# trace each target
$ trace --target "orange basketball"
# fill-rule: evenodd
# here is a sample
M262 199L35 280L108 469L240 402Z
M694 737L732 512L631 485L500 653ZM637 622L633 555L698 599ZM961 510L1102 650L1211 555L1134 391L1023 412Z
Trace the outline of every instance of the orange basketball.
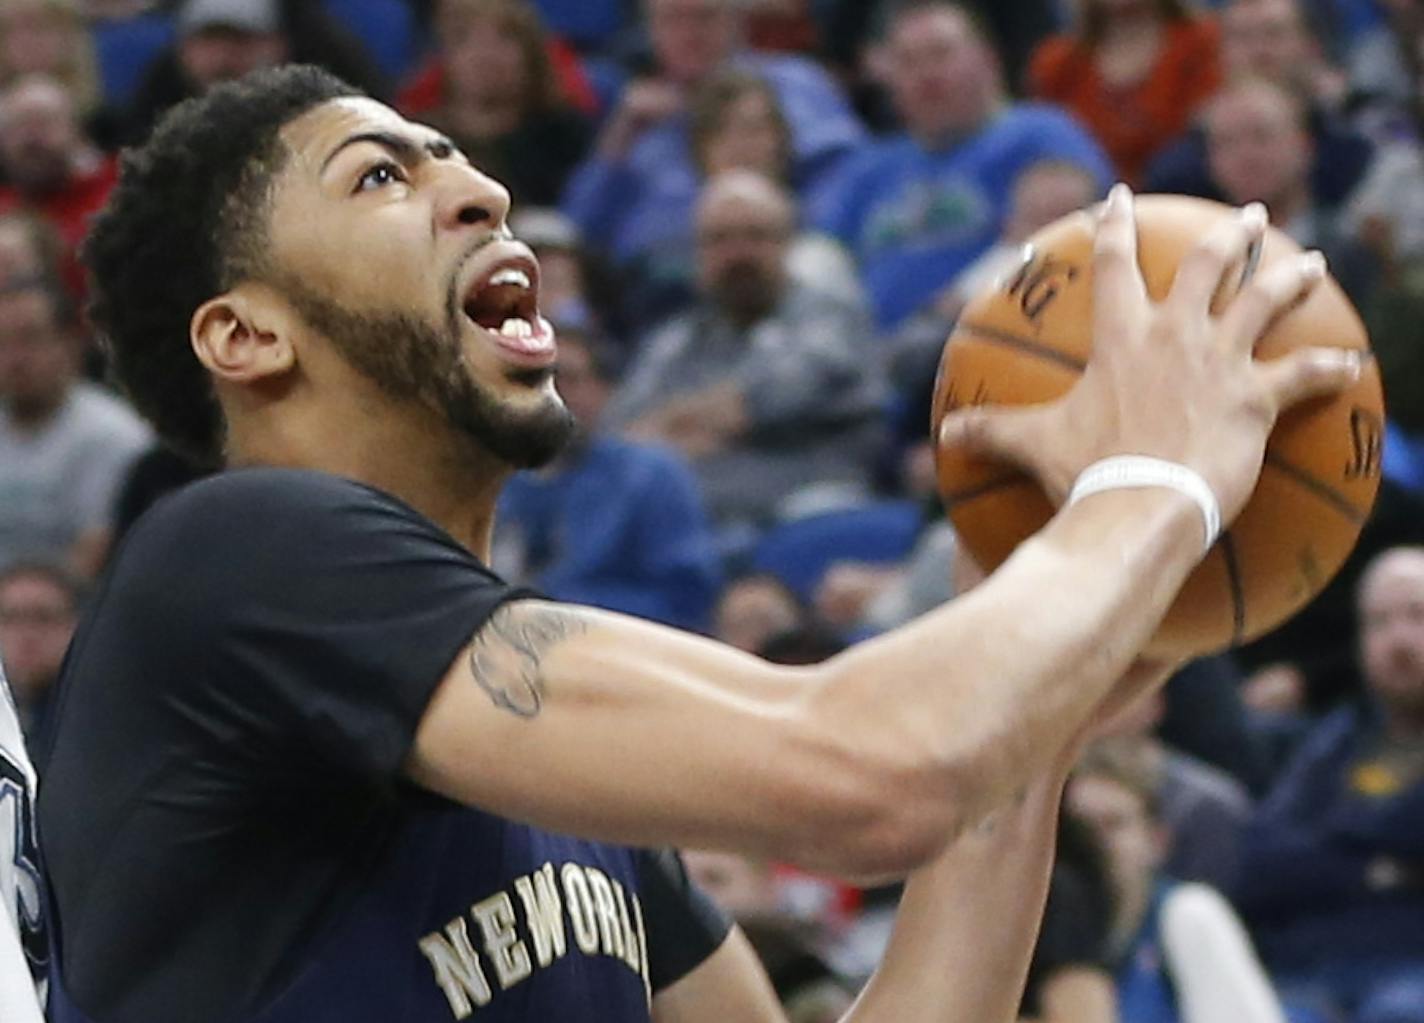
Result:
M1153 656L1193 657L1243 643L1274 628L1308 603L1344 563L1370 511L1379 483L1383 424L1382 388L1374 360L1367 359L1360 380L1339 395L1310 401L1283 414L1269 440L1261 478L1247 506L1190 577L1146 652ZM932 417L933 437L945 412L964 404L1021 405L1050 401L1070 389L1091 352L1093 220L1080 211L1047 226L1031 239L1015 272L968 304L945 348L936 382ZM961 541L986 572L998 566L1019 543L1046 525L1054 509L1035 481L1011 466L940 449L937 468L940 491ZM1149 294L1158 301L1168 293L1181 257L1221 217L1235 215L1233 208L1204 200L1162 195L1136 198L1140 263ZM1335 281L1326 277L1303 303L1279 319L1259 343L1257 357L1269 360L1301 346L1328 345L1368 351L1368 338L1358 315ZM1260 253L1260 267L1301 250L1281 232L1269 228Z

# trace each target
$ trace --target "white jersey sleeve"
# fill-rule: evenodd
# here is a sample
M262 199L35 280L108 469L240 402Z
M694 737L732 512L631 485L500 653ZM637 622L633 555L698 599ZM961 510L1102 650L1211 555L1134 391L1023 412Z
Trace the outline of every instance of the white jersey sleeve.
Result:
M0 908L0 1005L0 1020L4 1023L42 1023L48 953L44 920L44 902L34 812L36 776L27 754L12 696L0 665Z

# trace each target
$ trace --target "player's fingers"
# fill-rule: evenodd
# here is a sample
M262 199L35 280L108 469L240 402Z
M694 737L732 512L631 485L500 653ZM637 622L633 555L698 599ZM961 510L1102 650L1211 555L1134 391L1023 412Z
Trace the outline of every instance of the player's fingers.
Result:
M1146 306L1146 291L1138 262L1137 234L1131 190L1124 184L1114 185L1100 211L1094 237L1093 260L1093 280L1094 336L1102 339L1136 336L1132 328L1123 329L1118 320L1124 320L1130 324L1137 313Z
M1032 471L1037 468L1038 455L1043 451L1043 415L1040 407L1003 408L974 406L959 409L947 415L941 423L938 440L941 446L961 449L973 454L1015 464Z
M1360 378L1363 360L1360 351L1329 347L1311 347L1294 351L1280 358L1258 364L1277 409L1283 410L1309 398L1335 393L1349 386Z
M1260 243L1267 221L1265 207L1259 203L1252 203L1238 211L1237 216L1227 217L1217 224L1190 249L1181 261L1165 304L1179 315L1206 314L1227 270L1234 265L1245 263L1252 245Z
M1276 319L1306 297L1325 276L1326 265L1323 255L1317 251L1310 251L1295 258L1278 260L1259 274L1234 298L1222 317L1222 328L1238 350L1250 351L1259 338Z

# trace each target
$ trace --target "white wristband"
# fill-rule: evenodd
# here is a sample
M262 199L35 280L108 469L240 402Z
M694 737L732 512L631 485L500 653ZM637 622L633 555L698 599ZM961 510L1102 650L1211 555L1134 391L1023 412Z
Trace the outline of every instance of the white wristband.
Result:
M1070 505L1087 496L1109 490L1160 487L1176 490L1195 501L1202 513L1205 531L1204 552L1210 549L1221 531L1220 506L1208 483L1195 471L1182 464L1147 456L1124 455L1105 458L1087 467L1076 479L1066 503Z

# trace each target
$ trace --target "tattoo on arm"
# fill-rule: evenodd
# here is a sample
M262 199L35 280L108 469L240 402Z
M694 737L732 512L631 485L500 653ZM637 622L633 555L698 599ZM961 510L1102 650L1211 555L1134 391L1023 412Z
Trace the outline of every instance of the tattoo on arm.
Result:
M470 667L476 683L488 694L495 705L522 717L533 718L541 711L545 690L541 661L551 648L565 639L586 632L587 624L576 614L556 608L532 608L515 603L502 606L496 610L470 647Z

